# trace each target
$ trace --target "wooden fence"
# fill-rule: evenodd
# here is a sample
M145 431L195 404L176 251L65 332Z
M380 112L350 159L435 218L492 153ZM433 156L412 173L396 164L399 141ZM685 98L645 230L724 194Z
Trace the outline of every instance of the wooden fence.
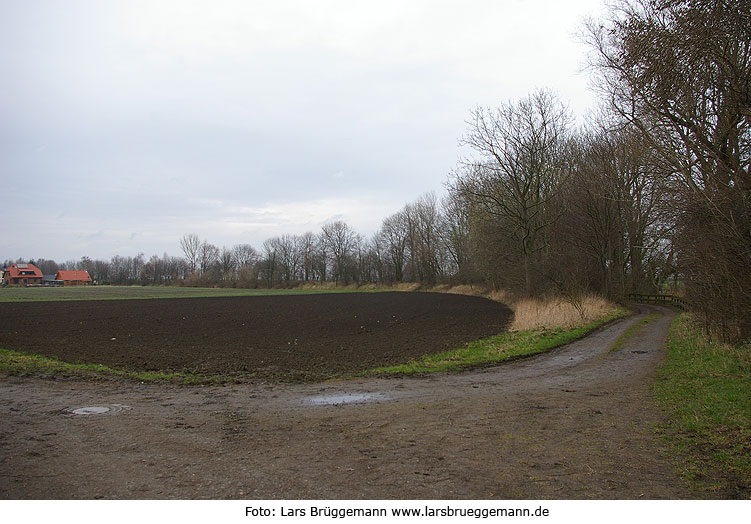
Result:
M686 310L690 308L690 302L681 297L673 295L653 294L628 294L627 298L635 302L651 304L672 306L682 310Z

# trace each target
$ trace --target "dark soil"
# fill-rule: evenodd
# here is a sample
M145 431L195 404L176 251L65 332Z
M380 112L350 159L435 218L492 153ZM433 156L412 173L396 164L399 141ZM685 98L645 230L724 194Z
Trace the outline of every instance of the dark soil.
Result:
M316 378L406 362L411 358L458 347L466 342L503 331L511 316L510 310L501 304L478 297L430 293L354 293L350 294L143 300L60 302L22 304L0 303L0 347L57 358L70 363L95 363L138 371L164 370L216 374L250 374L261 377Z

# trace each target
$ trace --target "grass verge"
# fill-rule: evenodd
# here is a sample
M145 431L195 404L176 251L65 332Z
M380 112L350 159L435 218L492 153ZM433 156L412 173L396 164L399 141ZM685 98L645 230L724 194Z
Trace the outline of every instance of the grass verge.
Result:
M671 325L668 341L668 356L660 370L656 394L667 420L661 429L675 454L681 476L696 490L711 498L747 498L751 493L751 345L735 346L708 341L689 313L684 313L676 316Z
M512 331L471 342L461 348L437 354L424 356L401 365L376 368L365 373L369 375L387 375L418 374L434 372L459 371L475 367L490 365L510 360L539 354L581 338L595 329L613 320L630 315L630 311L623 308L618 308L609 314L589 323L575 327L540 328L522 331Z
M149 372L137 372L120 369L98 364L73 364L40 355L28 354L12 350L0 349L0 372L18 376L36 376L62 378L82 378L91 380L119 378L144 382L167 382L179 384L217 384L236 381L237 377L213 376L180 372L167 372L163 371Z

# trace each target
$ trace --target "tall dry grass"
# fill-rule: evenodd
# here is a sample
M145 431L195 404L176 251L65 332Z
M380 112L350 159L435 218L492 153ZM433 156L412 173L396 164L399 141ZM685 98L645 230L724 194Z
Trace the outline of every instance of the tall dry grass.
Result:
M615 313L619 309L617 305L597 295L585 295L576 301L553 296L537 298L525 298L508 303L515 313L510 329L519 331L542 328L575 327L587 324Z
M509 329L517 331L545 328L571 328L586 325L613 314L619 309L617 305L597 295L584 295L574 298L566 298L559 296L546 296L535 298L522 298L510 291L502 289L494 290L482 285L454 285L442 284L424 290L428 291L478 296L483 296L509 306L514 312L514 319Z

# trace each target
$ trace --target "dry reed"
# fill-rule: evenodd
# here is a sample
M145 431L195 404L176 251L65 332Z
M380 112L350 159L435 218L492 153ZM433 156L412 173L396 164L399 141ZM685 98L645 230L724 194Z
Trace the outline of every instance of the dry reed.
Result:
M575 327L589 323L614 313L617 309L616 305L597 295L585 295L576 300L572 300L554 296L538 298L528 298L517 300L508 305L514 310L515 315L510 329L516 331L544 328L567 327Z

